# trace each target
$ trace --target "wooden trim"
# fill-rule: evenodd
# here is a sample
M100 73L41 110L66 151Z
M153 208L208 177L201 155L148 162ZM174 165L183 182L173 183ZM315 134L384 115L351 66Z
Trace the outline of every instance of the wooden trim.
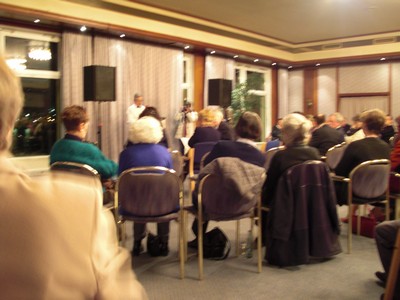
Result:
M390 92L375 92L371 93L347 93L339 94L339 98L344 98L361 97L367 97L384 96L390 96Z
M316 69L312 68L307 68L309 69L304 69L304 94L303 111L305 114L309 114L313 115L316 114L317 102L317 82Z
M202 54L195 54L194 57L194 102L193 107L195 111L199 111L203 109L204 107L204 95L205 73L205 56Z

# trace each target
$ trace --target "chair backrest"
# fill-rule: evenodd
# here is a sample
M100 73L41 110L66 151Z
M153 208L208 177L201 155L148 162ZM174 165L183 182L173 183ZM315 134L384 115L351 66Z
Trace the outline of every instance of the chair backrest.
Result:
M178 150L174 150L170 152L172 160L173 165L173 169L174 169L178 177L179 177L183 174L184 160L182 155Z
M200 171L204 166L204 162L207 157L211 151L209 151L205 153L202 157L200 163Z
M390 171L390 161L386 159L378 159L363 162L353 169L349 175L351 188L354 195L360 198L369 199L377 198L382 195L388 190Z
M227 218L233 219L238 216L247 217L253 210L260 196L261 190L265 177L265 170L261 167L247 163L237 158L231 157L222 157L216 159L205 167L202 171L201 175L206 174L200 181L198 189L198 198L202 205L206 218L214 220L223 220Z
M344 152L348 145L349 144L343 143L341 143L330 148L327 152L325 161L331 170L334 170L338 164L342 157Z
M159 217L170 214L179 210L180 205L180 201L182 197L182 185L181 181L174 170L163 167L139 167L126 170L119 176L116 186L118 193L118 213L127 218L142 217Z
M199 171L202 157L208 152L210 152L214 146L217 142L201 142L203 143L198 143L188 152L190 152L189 159L189 175L197 174Z
M90 166L86 164L84 164L73 162L59 161L61 162L55 162L50 166L50 170L53 171L64 171L69 172L86 175L99 177L98 178L100 179L100 174L95 169Z
M271 161L274 155L279 151L284 149L286 147L282 146L278 146L280 147L275 147L270 149L265 152L264 153L266 160L265 159L264 169L268 171Z

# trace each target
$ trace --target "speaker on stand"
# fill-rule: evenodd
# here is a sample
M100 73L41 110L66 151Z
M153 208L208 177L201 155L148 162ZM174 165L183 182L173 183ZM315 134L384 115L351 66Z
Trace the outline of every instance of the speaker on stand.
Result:
M208 82L208 101L209 105L217 105L222 107L225 109L231 105L232 82L232 80L220 79L210 79Z
M97 133L98 139L98 146L101 150L102 143L101 132L102 123L101 125L101 102L108 101L115 101L115 67L93 65L84 67L84 101L94 101L98 102L98 129Z

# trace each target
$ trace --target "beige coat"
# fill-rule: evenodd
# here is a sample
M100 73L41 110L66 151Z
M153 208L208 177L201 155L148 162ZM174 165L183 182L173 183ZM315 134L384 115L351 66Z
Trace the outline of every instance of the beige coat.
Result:
M55 172L32 178L28 177L15 168L6 158L0 156L0 291L2 299L147 299L145 292L132 271L130 255L126 250L118 247L114 222L111 214L102 209L102 195L99 181L85 176Z

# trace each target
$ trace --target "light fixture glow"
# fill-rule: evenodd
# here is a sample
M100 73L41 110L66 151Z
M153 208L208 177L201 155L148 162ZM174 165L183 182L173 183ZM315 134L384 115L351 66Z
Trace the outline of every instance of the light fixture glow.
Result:
M18 71L24 70L26 69L26 65L24 64L28 61L24 58L9 58L11 59L7 59L6 62L10 69Z
M382 58L379 60L384 61L386 60L386 58Z
M190 48L190 47L191 46L187 45L183 48L186 50Z
M41 61L47 61L52 59L52 55L51 51L49 47L49 43L48 42L36 41L31 41L29 44L29 51L28 55L30 59Z
M258 62L260 60L258 59L254 59L253 63L254 62Z
M209 53L211 54L215 54L216 51L214 50Z
M126 35L125 34L121 34L120 37L120 38L124 38Z
M275 63L272 63L272 66L274 66L278 63L273 62Z
M81 26L80 30L81 32L85 32L87 30L86 26L82 25L84 26Z
M39 23L40 21L40 19L36 19L35 18L34 23Z
M320 63L318 63L314 66L320 66Z
M238 55L234 55L233 58L238 58L240 56Z
M289 66L288 69L294 68L293 67L293 66Z

